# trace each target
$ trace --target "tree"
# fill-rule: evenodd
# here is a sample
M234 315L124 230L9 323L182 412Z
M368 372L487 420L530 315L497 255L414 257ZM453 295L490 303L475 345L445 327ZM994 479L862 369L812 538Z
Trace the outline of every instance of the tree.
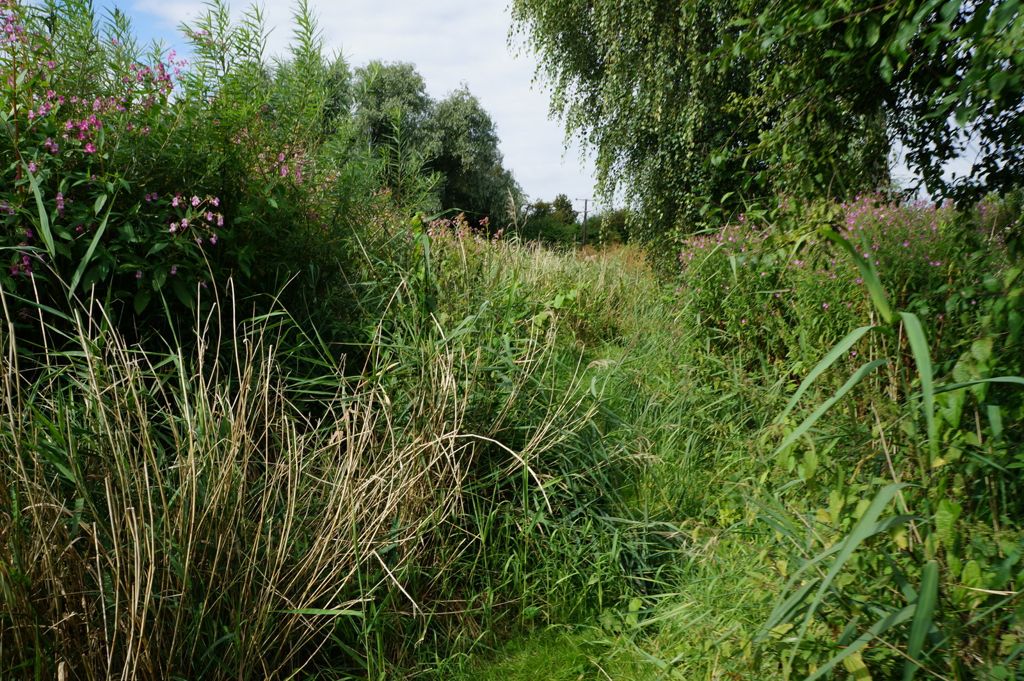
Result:
M566 194L562 193L557 195L552 203L552 207L553 215L557 220L566 225L574 224L577 220L578 212L573 209L572 201Z
M330 135L336 132L340 122L348 118L351 114L353 103L353 79L351 70L343 56L337 55L327 69L325 86L326 92L326 97L323 108L323 124L325 135Z
M596 147L599 186L609 196L619 185L628 188L648 237L714 223L754 202L769 203L779 195L840 198L885 184L892 141L898 139L932 191L969 193L1017 185L1024 176L1021 68L1024 50L1018 0L961 1L957 0L835 0L825 3L746 0L654 0L624 3L611 0L513 0L513 20L541 56L541 70L553 82L553 110L564 117L568 132ZM949 185L941 179L941 164L960 153L965 138L973 136L982 149L981 170L969 182Z
M1009 191L1024 184L1024 23L1020 0L889 0L881 3L862 1L818 4L807 2L772 3L754 17L746 39L738 48L767 60L782 54L798 76L771 84L777 99L787 98L789 114L838 91L856 92L861 99L874 98L884 102L890 132L907 152L908 162L932 194L954 198L974 199L989 191ZM943 165L969 152L973 167L970 174L949 180L943 176Z
M354 113L357 125L364 130L371 145L376 145L395 135L397 126L410 138L410 142L425 152L430 151L424 148L427 143L425 124L431 113L432 101L426 91L426 84L412 63L386 63L379 61L374 61L356 70L353 97L355 105ZM395 125L396 116L399 124Z
M464 86L434 106L428 125L433 139L432 148L437 151L428 166L444 176L440 199L443 208L464 211L472 217L489 217L496 229L506 226L510 212L509 202L520 203L523 193L509 171L505 169L494 122L476 97Z

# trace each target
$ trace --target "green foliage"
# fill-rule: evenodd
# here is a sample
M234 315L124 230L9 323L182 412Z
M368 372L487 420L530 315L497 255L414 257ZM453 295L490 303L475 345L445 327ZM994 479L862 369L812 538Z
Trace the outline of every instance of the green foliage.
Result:
M749 32L737 42L736 50L787 65L767 86L778 101L788 100L783 109L782 119L799 121L799 114L833 94L865 106L864 98L884 99L889 129L906 151L907 160L933 194L978 199L986 190L1008 191L1020 186L1024 173L1021 156L1024 120L1024 80L1019 75L1024 44L1024 21L1019 0L999 0L977 3L954 0L920 0L912 2L751 4L747 13ZM968 174L948 180L943 175L943 163L969 153L973 168ZM778 141L793 144L804 131L802 125L781 133Z
M742 33L736 22L748 16L748 9L739 2L668 2L634 3L519 0L513 4L513 18L541 57L541 70L551 79L554 89L553 108L564 116L568 130L595 146L599 184L609 198L619 186L629 190L629 200L640 209L633 228L650 241L667 232L687 233L706 226L713 226L743 210L748 201L774 200L781 191L802 196L847 196L858 190L874 188L884 178L887 149L881 98L868 107L838 91L815 100L804 121L792 121L782 116L782 102L759 90L766 81L791 69L785 60L770 60L728 49ZM790 132L784 142L772 143L769 133L784 129ZM801 81L812 76L801 71L792 76Z
M512 4L515 25L541 57L540 71L553 83L553 109L563 116L568 132L593 145L596 152L599 185L609 198L621 187L640 211L633 227L649 241L718 226L754 206L775 207L781 197L844 199L888 185L888 160L894 140L900 142L910 164L934 194L976 199L987 190L1008 191L1020 185L1024 81L1013 73L1021 57L1021 14L1018 0L977 3L950 1L812 4L720 1L634 3L519 0ZM943 178L943 163L963 155L968 146L979 151L972 174L946 182Z
M493 122L476 97L463 87L434 105L429 126L437 148L428 166L443 176L444 182L440 192L440 202L443 210L464 212L478 220L485 217L494 230L507 228L511 223L510 217L522 201L522 191L509 171L504 168L497 133Z
M573 209L572 202L566 194L558 194L551 203L539 199L527 207L518 231L520 238L527 241L539 241L549 245L566 246L575 245L579 228L577 221L578 213Z
M437 208L441 211L466 214L476 221L483 220L497 230L506 228L522 197L522 192L511 173L505 168L494 123L477 98L464 87L453 92L442 101L436 102L427 94L425 82L411 63L387 64L375 61L355 71L355 127L363 131L373 148L399 141L408 154L415 155L427 171L439 174L435 188Z

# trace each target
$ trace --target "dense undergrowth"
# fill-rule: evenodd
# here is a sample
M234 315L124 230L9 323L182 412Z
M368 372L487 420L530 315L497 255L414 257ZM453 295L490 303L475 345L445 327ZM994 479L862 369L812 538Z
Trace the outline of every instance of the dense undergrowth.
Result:
M433 185L399 138L372 148L330 96L331 74L307 11L300 6L295 49L287 59L266 66L257 12L233 25L220 5L189 29L196 55L191 66L158 51L144 59L119 16L101 27L79 2L31 6L2 3L4 98L0 311L0 677L89 679L426 678L820 678L1016 678L1024 645L1021 603L1022 335L1021 197L993 197L976 206L930 206L870 195L844 205L798 204L687 239L672 279L656 276L635 246L559 253L487 232L459 217L422 217Z

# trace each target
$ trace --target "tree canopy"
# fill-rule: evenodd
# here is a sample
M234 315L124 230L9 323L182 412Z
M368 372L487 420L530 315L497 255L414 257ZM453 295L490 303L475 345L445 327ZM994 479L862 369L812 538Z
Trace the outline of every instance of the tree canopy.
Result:
M598 184L607 195L624 186L640 210L639 218L655 234L674 227L686 231L717 222L747 205L785 195L804 197L844 197L887 184L890 153L896 141L905 149L907 161L935 195L966 196L1019 184L1024 174L1022 140L1022 25L1018 0L963 2L956 0L836 0L825 3L750 0L653 0L625 3L608 0L513 0L514 25L541 57L540 69L553 85L553 110L564 118L568 132L597 149ZM942 166L968 149L978 152L975 173L951 182L943 179Z
M354 115L357 128L363 131L371 146L399 145L423 160L423 170L439 173L438 202L441 210L466 212L471 221L488 217L498 229L508 222L510 200L518 204L522 198L522 191L509 170L504 167L495 124L478 99L464 86L438 102L431 98L422 77L411 63L387 63L376 61L356 70L354 88Z

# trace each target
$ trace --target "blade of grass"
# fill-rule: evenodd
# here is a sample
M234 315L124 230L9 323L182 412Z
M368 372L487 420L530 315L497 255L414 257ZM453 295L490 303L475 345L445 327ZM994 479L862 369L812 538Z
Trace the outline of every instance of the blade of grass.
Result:
M823 403L796 428L787 436L775 451L775 455L781 452L791 445L811 428L829 409L870 373L879 367L885 364L887 360L879 359L871 362L861 367L827 400Z
M873 326L863 326L851 332L830 350L819 362L802 382L778 418L780 422L790 413L807 389L830 367L866 334L877 327Z
M69 291L75 291L85 271L92 259L95 251L105 232L114 203L112 200L107 208L103 219L97 229L84 256L78 265L69 285Z
M910 658L905 663L903 677L903 681L912 681L920 666L917 661L921 655L927 635L933 624L933 617L936 605L938 593L938 578L939 574L937 561L932 560L925 565L922 574L921 584L908 642L908 654Z
M28 171L30 184L36 203L39 220L39 230L40 236L51 258L55 257L55 245L50 226L48 214L42 196L37 177L30 171Z
M856 264L860 274L868 289L870 297L876 309L887 324L893 323L894 319L892 308L873 264L858 251L852 243L833 230L826 229L825 236L847 251Z
M804 681L814 681L828 674L841 662L862 649L872 640L891 628L908 620L914 613L917 607L916 605L910 605L888 615L877 622L842 651L820 667Z
M929 346L919 319L915 314L907 312L899 312L900 316L903 321L906 332L914 357L922 390L923 400L922 408L924 412L928 432L929 448L933 461L938 455L938 423L935 417L935 396L932 365Z
M859 546L867 539L878 533L885 523L879 521L881 514L900 490L908 485L901 483L894 483L883 487L875 496L864 513L842 543L842 547L832 564L810 604L793 649L793 655L795 655L800 642L804 637L814 615L824 599L824 595L836 577Z

